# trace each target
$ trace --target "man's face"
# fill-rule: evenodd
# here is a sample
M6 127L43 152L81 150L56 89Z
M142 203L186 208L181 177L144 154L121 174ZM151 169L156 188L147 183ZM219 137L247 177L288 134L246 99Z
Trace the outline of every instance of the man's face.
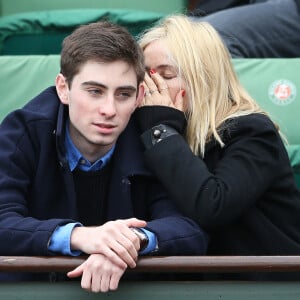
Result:
M143 95L143 87L137 87L137 77L134 69L125 62L121 61L117 61L110 63L99 63L90 61L81 67L80 71L73 79L71 87L67 84L63 75L59 74L56 81L56 86L61 102L69 106L70 130L70 134L74 143L84 156L91 161L94 161L105 154L113 145L121 133L126 127L131 115L139 103Z

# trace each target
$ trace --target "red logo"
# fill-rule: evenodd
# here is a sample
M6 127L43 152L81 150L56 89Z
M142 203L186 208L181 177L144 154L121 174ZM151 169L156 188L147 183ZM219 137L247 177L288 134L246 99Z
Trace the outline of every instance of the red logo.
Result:
M269 95L270 100L275 104L280 105L287 105L291 103L296 97L296 88L294 84L291 81L283 79L279 79L281 80L277 80L270 85L268 93Z

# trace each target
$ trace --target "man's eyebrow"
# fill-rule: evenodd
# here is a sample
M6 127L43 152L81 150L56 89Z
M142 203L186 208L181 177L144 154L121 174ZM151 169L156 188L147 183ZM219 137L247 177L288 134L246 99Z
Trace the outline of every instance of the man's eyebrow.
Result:
M80 84L83 86L95 86L100 87L105 89L109 88L107 86L103 84L96 81L87 81Z
M135 91L138 89L135 87L130 85L128 86L120 86L116 89L121 90L128 90Z
M104 89L108 89L109 88L105 85L99 82L95 81L87 81L80 84L83 86L95 86L100 87ZM135 86L127 85L123 86L120 86L116 88L119 90L130 90L135 91L138 89Z

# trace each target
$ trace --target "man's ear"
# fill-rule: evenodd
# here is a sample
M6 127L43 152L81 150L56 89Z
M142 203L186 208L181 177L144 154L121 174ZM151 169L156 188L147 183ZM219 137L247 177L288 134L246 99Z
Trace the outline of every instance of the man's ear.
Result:
M142 82L139 86L137 95L135 108L140 106L140 103L141 105L143 98L144 100L144 92L145 90L143 85Z
M68 99L69 99L68 95L69 89L68 84L65 77L60 73L59 73L56 78L55 85L56 83L56 90L60 100L62 103L68 105Z

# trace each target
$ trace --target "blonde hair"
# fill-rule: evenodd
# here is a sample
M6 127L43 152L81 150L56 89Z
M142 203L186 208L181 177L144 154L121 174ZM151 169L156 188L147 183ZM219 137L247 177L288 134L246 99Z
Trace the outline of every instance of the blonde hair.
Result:
M179 75L185 80L187 87L187 96L189 100L189 110L187 114L187 123L186 138L189 145L194 154L204 156L206 143L214 137L223 148L224 144L220 134L221 126L228 119L257 112L265 114L240 83L234 70L229 52L223 43L221 38L214 28L209 24L205 22L193 22L188 17L181 15L174 15L163 19L158 25L144 33L140 38L139 43L143 50L152 42L158 40L162 40L169 50L173 60L177 65L179 71Z

